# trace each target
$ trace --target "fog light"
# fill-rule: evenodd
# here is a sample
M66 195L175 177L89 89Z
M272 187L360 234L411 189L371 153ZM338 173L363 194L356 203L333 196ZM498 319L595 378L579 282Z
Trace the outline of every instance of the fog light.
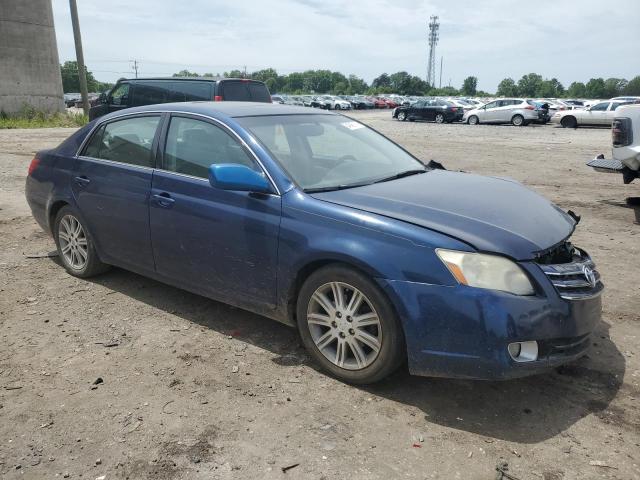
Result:
M537 360L538 356L538 345L536 341L527 341L525 342L515 342L508 345L508 351L512 359L517 362L528 362Z

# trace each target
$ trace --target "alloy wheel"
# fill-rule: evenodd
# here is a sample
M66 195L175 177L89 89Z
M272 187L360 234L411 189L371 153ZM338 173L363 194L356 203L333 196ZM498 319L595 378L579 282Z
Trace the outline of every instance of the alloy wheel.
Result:
M435 116L435 122L438 123L443 123L445 119L444 115L440 113Z
M86 234L81 224L75 216L71 215L66 215L59 221L58 237L60 248L64 260L73 270L81 270L85 268L88 260L88 247Z
M371 302L360 290L346 283L340 282L331 282L320 286L310 298L307 310L307 325L313 341L318 350L331 362L337 366L349 370L360 370L372 364L376 359L382 347L382 329L380 319Z

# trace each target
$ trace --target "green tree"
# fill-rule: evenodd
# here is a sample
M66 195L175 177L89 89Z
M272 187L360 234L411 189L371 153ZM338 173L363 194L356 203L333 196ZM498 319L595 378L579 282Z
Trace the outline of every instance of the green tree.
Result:
M76 61L67 61L62 65L60 67L64 93L75 93L80 92L80 88L78 70L78 66ZM114 84L100 82L95 79L91 71L90 71L85 67L88 92L101 92L111 88Z
M350 94L363 94L367 90L368 86L364 80L352 74L348 76Z
M515 82L512 78L505 78L498 84L497 91L496 95L502 97L510 97L517 96L518 92L517 86Z
M604 87L603 98L610 98L622 95L623 92L628 83L626 79L612 78L607 78L604 83Z
M628 82L624 89L623 94L626 95L636 96L640 96L640 76L636 76Z
M570 84L570 85L566 93L568 97L575 98L582 98L586 97L586 87L584 83L580 82L574 82Z
M463 82L461 93L467 96L475 96L477 91L477 81L478 83L477 77L473 76L468 76Z
M605 94L605 83L603 78L592 78L587 82L586 86L585 97L593 99L604 98Z
M523 76L518 82L518 95L528 97L532 97L536 96L536 94L543 80L542 76L538 74L534 73L530 73Z
M200 76L197 72L192 72L186 69L184 69L174 74L171 76L176 77L198 77Z
M456 96L460 94L460 92L456 89L455 88L450 86L445 86L447 87L438 88L434 88L430 89L427 93L428 96Z
M563 86L555 77L550 80L544 80L539 84L536 96L544 98L556 98L561 97L565 94L565 90Z
M381 75L376 78L372 81L372 87L375 88L390 88L391 86L391 81L389 75L386 73L382 73Z

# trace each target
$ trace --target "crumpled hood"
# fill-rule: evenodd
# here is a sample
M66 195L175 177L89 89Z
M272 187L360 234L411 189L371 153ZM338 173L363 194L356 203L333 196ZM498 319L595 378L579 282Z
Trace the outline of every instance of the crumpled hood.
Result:
M500 253L518 260L532 259L536 253L556 245L572 234L576 223L569 215L543 197L514 181L504 179L440 170L431 170L426 173L357 188L311 194L315 198L400 220L446 234L468 243L480 251Z

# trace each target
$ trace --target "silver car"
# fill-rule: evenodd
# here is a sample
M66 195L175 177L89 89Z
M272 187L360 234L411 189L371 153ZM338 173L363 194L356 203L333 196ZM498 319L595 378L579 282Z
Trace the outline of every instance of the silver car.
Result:
M523 126L535 121L539 120L539 111L534 101L525 99L509 98L492 101L481 107L466 111L462 121L474 125L481 123L491 123L495 124L502 123L510 123L516 126Z

